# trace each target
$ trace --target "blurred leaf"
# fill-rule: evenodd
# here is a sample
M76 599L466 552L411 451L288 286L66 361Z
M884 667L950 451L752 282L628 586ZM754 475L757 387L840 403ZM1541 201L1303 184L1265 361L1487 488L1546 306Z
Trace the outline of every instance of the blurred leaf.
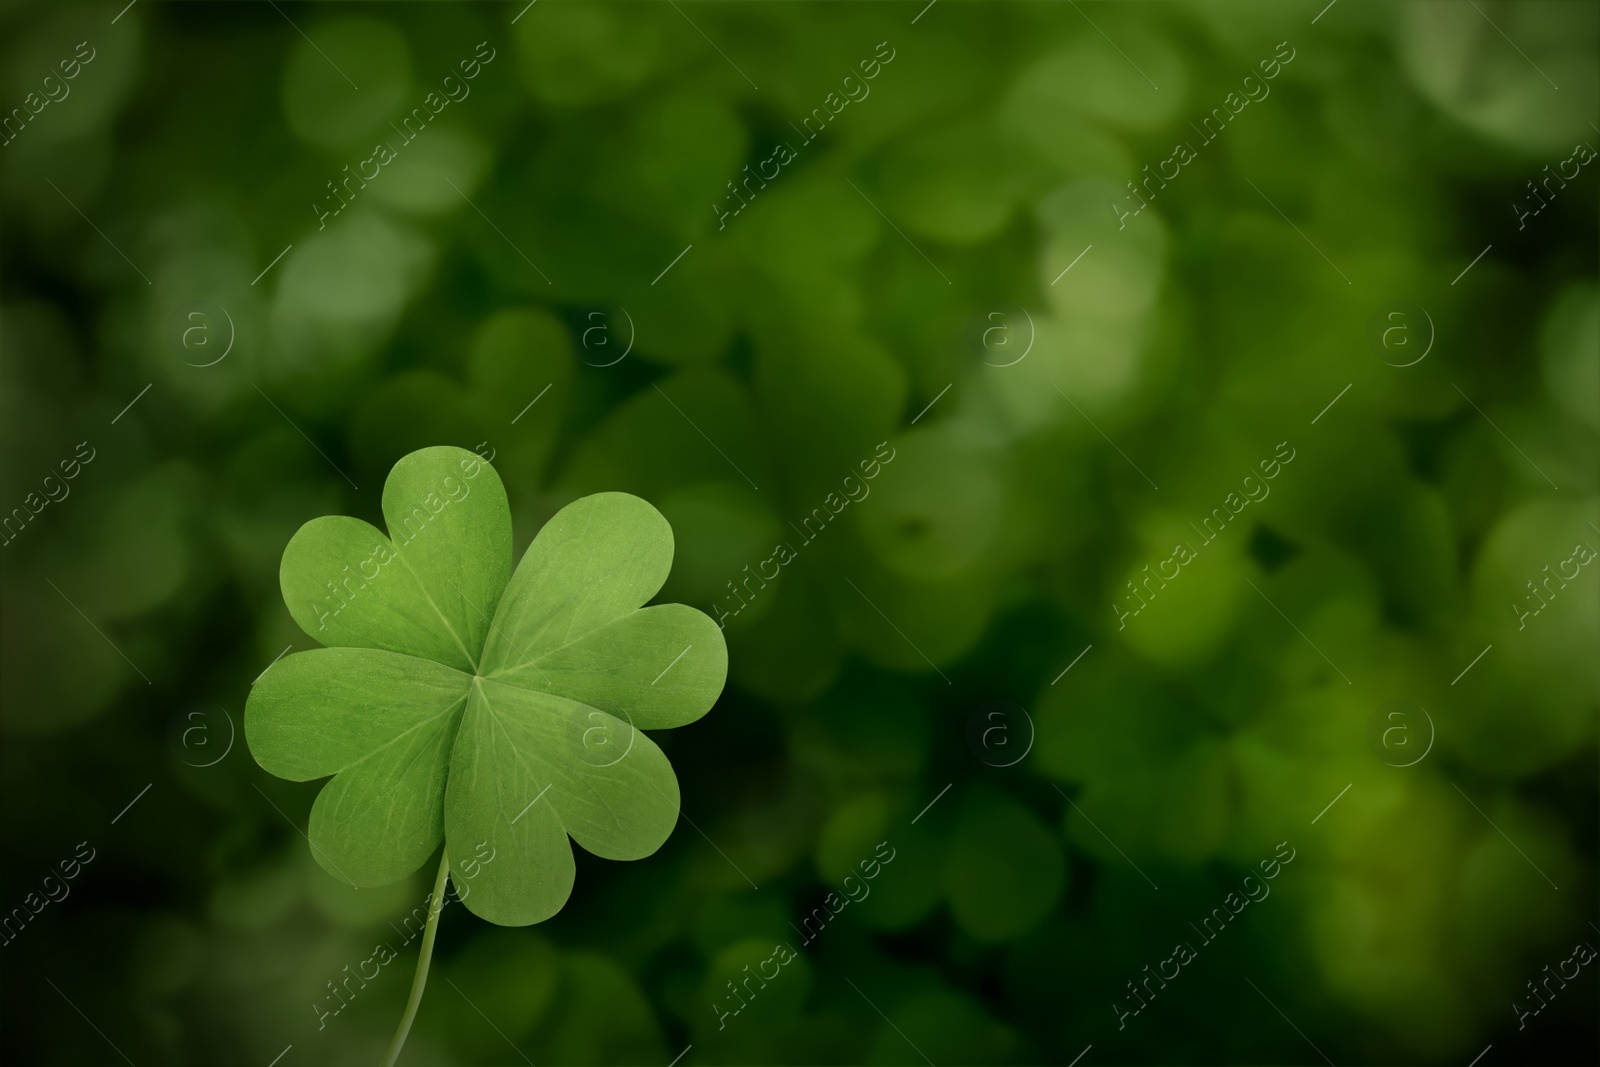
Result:
M1054 835L1028 810L1005 795L987 790L973 790L963 796L946 857L946 881L953 916L965 931L983 942L1012 941L1030 932L1056 904L1066 882L1066 862Z

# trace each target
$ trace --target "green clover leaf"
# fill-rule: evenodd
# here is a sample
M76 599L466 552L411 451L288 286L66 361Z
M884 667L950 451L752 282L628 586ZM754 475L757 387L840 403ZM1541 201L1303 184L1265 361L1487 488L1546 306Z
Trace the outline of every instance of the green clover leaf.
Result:
M245 733L257 762L276 776L301 781L333 776L313 804L308 834L316 859L333 875L360 887L391 883L421 868L443 840L451 877L468 910L502 926L538 923L560 911L574 887L574 861L568 837L599 857L622 860L645 858L664 843L676 822L680 795L671 765L643 730L683 726L708 712L726 681L727 655L720 628L698 610L676 604L642 607L667 579L673 553L672 528L650 504L626 493L597 493L566 506L545 525L512 573L512 531L506 492L496 471L477 456L458 448L432 447L409 454L394 465L381 502L389 534L350 517L326 516L306 522L285 548L280 575L285 601L297 624L326 647L287 656L256 683L246 704Z

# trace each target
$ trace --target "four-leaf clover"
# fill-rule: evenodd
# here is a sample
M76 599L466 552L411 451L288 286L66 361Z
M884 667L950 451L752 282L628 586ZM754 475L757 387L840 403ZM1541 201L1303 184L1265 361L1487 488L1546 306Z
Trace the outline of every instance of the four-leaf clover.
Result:
M720 629L703 613L678 603L641 607L662 587L674 555L671 526L648 502L624 493L601 493L571 503L547 522L512 573L512 528L505 490L495 470L472 452L435 446L401 458L385 483L382 504L389 535L353 517L326 516L305 523L286 547L279 576L286 604L300 627L326 647L291 655L273 666L251 691L244 717L249 749L265 770L293 781L333 776L313 804L308 835L316 858L332 875L362 888L394 882L421 868L443 840L455 882L466 887L458 863L471 864L475 873L462 901L477 915L504 926L537 923L557 913L571 894L575 867L568 836L597 856L620 860L647 857L663 844L678 819L679 787L667 758L641 730L682 726L706 714L724 687L728 657ZM493 862L473 863L487 842Z

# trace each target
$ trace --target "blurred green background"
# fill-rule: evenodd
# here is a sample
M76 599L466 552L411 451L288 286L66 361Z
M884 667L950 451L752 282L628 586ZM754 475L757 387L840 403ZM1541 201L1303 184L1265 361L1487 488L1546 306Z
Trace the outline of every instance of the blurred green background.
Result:
M508 930L447 908L426 1000L402 1063L655 1063L824 1063L939 1064L1092 1063L1468 1063L1596 1062L1596 968L1587 967L1520 1028L1514 1007L1595 928L1600 579L1573 546L1600 547L1600 362L1595 165L1600 10L1594 3L836 3L180 4L0 4L1 107L23 109L0 148L0 505L6 516L0 714L6 915L0 1045L6 1063L374 1064L398 1020L416 956L411 948L319 1030L316 1002L423 898L431 865L405 884L357 893L322 873L300 833L318 787L268 777L237 736L248 686L286 646L312 647L281 604L277 561L301 522L331 512L378 521L383 475L408 450L448 443L490 454L510 493L519 551L563 503L602 489L642 494L672 520L678 555L663 600L737 607L729 587L787 540L799 555L729 623L730 685L705 720L657 737L679 773L685 819L658 855L629 865L580 857L572 902L545 925ZM1296 857L1212 945L1190 931L1282 842ZM444 91L456 94L338 213L330 187ZM808 945L795 929L882 841L896 858ZM1283 442L1294 458L1209 545L1191 531ZM883 441L895 458L809 545L794 530ZM727 981L785 941L800 957L720 1030ZM1199 955L1135 1017L1129 987L1187 939ZM1198 553L1134 618L1131 587L1182 541ZM1179 142L1196 153L1136 217L1127 183L1165 167ZM1391 738L1373 716L1395 700L1427 711ZM735 196L784 142L795 158ZM1197 127L1216 107L1230 120L1208 144ZM460 61L494 55L462 89Z

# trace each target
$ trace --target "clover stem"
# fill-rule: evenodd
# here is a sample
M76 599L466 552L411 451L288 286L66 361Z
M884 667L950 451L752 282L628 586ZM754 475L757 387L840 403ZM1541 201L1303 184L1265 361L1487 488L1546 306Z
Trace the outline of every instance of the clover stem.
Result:
M441 861L432 894L416 972L404 1014L383 1061L383 1067L392 1067L397 1061L421 1002L429 969L439 918L443 908L446 884L449 872L448 856L446 851L441 857Z

